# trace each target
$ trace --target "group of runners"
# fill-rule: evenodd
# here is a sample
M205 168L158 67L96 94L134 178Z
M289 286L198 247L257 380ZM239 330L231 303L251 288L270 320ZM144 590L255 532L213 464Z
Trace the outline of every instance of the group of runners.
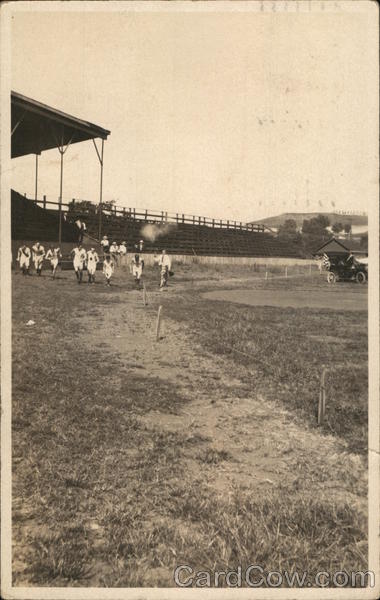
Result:
M44 259L49 260L53 279L55 278L58 265L62 255L60 247L50 246L47 252L41 242L36 242L31 249L26 245L22 245L18 250L17 260L21 271L25 276L29 274L30 265L32 260L37 276L41 276ZM88 251L79 243L70 252L73 262L74 270L78 284L82 283L84 269L87 270L89 284L95 283L95 276L100 257L93 246ZM125 241L118 245L113 241L111 245L107 239L107 243L101 243L103 252L103 271L106 285L110 286L112 277L119 257L127 256L127 246ZM137 288L140 284L144 268L144 261L141 256L144 241L140 240L139 244L135 244L130 265L130 270L134 278ZM169 276L173 275L171 268L171 259L164 249L160 255L154 254L154 264L160 266L160 289L163 290L167 288ZM108 238L104 237L102 242Z

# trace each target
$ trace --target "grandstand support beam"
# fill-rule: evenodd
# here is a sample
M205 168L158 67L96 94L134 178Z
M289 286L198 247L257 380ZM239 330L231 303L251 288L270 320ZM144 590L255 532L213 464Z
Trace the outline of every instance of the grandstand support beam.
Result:
M65 148L63 142L63 131L62 133L62 139L61 144L58 144L57 146L61 156L60 165L60 184L59 207L59 229L58 236L59 246L62 242L62 213L63 191L63 157L69 146L74 136L74 134L70 139Z
M98 158L100 165L100 181L99 204L99 215L98 234L99 241L102 233L102 204L103 182L103 168L104 146L104 139L101 140L101 150L100 154L98 148L94 139L92 139Z
M61 158L60 163L60 186L59 207L59 237L58 235L59 242L59 246L61 246L62 240L62 202L63 180L63 159L64 153L59 146L58 149L60 153Z
M19 126L22 122L26 114L26 111L24 111L24 112L20 118L16 123L14 127L12 129L11 134L11 138Z
M35 168L35 201L37 201L38 183L38 153L36 153Z

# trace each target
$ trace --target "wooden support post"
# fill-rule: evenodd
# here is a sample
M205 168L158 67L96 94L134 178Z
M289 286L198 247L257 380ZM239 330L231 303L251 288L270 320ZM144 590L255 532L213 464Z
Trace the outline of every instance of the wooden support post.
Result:
M162 305L160 305L158 309L157 319L156 328L156 341L159 341L160 337L160 330L162 314Z
M327 370L326 368L323 368L321 378L319 394L318 413L318 425L324 424L323 423L325 418L326 406L326 400L325 381Z
M288 270L286 265L285 267L285 278L289 277L288 276Z
M43 195L43 208L46 209L46 195Z
M143 305L146 306L147 304L146 289L145 282L143 282Z
M266 269L265 274L265 280L269 279L268 278L268 272Z
M311 276L312 272L312 265L310 262L309 269L309 273Z

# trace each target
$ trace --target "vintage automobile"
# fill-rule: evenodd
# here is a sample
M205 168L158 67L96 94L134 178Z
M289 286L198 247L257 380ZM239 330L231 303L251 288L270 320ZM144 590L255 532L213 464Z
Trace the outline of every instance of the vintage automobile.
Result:
M334 283L338 281L355 281L361 284L368 282L368 258L355 258L351 253L346 256L335 256L329 257L328 263L326 267L328 271L327 278L328 283Z

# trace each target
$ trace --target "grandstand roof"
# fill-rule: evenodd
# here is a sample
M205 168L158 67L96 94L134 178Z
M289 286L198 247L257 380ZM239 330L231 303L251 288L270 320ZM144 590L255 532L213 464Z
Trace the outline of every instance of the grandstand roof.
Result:
M359 254L368 253L368 248L367 244L363 244L358 241L352 240L345 240L343 241L333 237L313 252L313 255L320 255L324 253L328 255L331 254L346 254L348 253Z
M39 154L43 151L65 145L97 138L106 139L110 132L102 127L75 117L13 91L11 91L11 125L12 129L11 150L12 158L29 154Z

